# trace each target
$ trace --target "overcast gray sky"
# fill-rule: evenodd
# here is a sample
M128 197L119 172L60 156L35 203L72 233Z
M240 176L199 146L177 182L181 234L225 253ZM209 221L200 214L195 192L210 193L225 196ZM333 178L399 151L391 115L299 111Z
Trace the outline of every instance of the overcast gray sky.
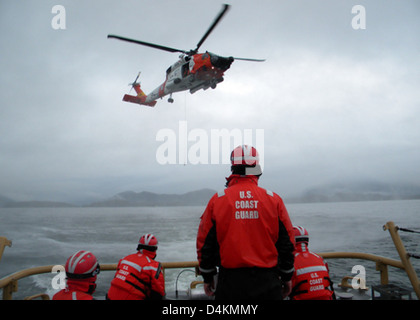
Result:
M155 139L160 130L172 130L177 133L180 121L187 121L188 131L199 128L210 135L211 130L264 130L264 172L260 184L284 196L292 195L311 187L337 181L378 181L388 183L417 183L420 178L420 73L420 2L412 0L326 1L263 1L239 0L224 1L180 0L75 1L1 0L0 5L0 136L0 194L19 200L61 200L100 199L125 190L182 193L201 188L221 189L229 172L229 164L190 164L160 165L156 159L157 151L162 142ZM175 94L173 104L161 99L154 109L120 101L139 71L143 90L148 93L163 82L166 69L177 60L179 55L107 38L110 33L188 50L194 48L225 2L233 6L201 48L221 55L268 59L263 63L235 61L225 75L225 80L214 90ZM351 22L357 15L351 11L356 4L366 9L366 29L354 29ZM51 22L58 15L51 10L57 3L65 8L65 29L53 29Z

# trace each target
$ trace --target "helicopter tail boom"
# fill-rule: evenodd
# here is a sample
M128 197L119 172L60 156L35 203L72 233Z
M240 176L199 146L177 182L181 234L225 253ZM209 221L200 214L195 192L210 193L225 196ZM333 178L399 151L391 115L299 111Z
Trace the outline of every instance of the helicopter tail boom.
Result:
M156 101L155 101L148 103L145 102L145 96L144 98L136 96L132 96L132 95L125 94L123 98L123 101L134 103L141 105L143 105L153 107L156 105Z
M133 87L135 90L137 94L137 96L134 96L127 94L124 95L123 100L124 101L148 106L153 107L156 105L156 101L148 102L146 102L147 95L144 93L140 87L140 84L136 83L133 83Z

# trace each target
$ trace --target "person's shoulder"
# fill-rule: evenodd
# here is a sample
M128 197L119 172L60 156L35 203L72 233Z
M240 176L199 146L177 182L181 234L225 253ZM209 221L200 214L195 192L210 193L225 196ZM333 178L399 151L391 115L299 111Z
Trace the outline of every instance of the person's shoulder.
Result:
M132 253L125 256L121 259L120 258L119 264L124 263L128 261L137 261L139 260L141 255L139 255L139 252L134 252L136 253Z
M320 256L314 252L310 251L309 252L309 253L312 257L321 261L324 262L324 259Z
M208 204L210 204L216 202L220 199L224 199L227 193L228 188L227 188L220 190L212 195L213 196L209 199Z
M77 300L94 300L94 298L90 295L87 293L82 292L78 292L76 293L77 297Z
M275 192L272 191L272 190L258 186L258 187L261 191L262 192L269 196L270 197L277 200L282 200L280 196Z
M65 290L67 289L63 289L57 292L53 295L52 300L62 300L64 295L65 295Z
M123 257L121 260L126 260L131 258L135 258L138 257L139 253L138 255L138 252L134 252L134 253L129 254Z
M215 199L213 200L224 197L225 196L227 191L228 191L228 188L223 188L225 189L220 190L213 195L212 199Z

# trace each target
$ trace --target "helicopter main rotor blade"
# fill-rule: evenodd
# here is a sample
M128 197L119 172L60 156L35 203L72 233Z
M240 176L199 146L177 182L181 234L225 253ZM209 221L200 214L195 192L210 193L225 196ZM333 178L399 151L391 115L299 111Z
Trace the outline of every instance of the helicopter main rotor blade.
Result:
M142 45L151 47L153 48L162 50L170 52L176 52L187 53L187 51L169 47L164 46L156 44L146 42L138 40L128 38L115 35L109 35L106 37L111 38L113 38L129 42Z
M232 57L236 60L248 61L255 62L263 62L266 60L264 59L256 59L248 58L244 58Z
M216 18L212 24L204 35L198 43L196 49L192 52L197 53L198 51L198 50L203 43L207 38L216 26L227 11L229 9L230 5L226 4L224 4L224 6L222 10Z

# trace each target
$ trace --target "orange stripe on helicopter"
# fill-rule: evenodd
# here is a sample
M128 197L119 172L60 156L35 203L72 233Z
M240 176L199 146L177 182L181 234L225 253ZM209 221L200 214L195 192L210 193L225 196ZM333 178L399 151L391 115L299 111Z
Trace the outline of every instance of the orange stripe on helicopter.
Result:
M133 86L136 92L138 97L146 97L146 94L141 90L140 85L141 84L136 84Z

